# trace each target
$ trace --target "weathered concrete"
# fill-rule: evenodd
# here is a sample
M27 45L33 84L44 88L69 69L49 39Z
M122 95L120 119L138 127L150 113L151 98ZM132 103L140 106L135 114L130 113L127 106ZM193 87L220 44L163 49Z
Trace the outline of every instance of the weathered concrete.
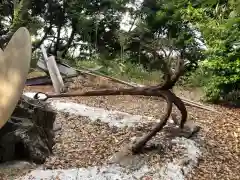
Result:
M48 180L53 179L68 180L74 179L75 180L108 180L130 180L141 179L180 180L184 180L186 175L196 166L201 153L195 141L183 137L179 138L180 137L172 139L172 142L183 148L182 157L173 159L171 162L166 162L165 164L160 166L158 165L150 167L143 162L136 170L129 170L129 168L121 167L117 164L110 164L99 167L92 167L75 169L61 170L37 170L33 171L26 176L18 180L37 179L35 180L46 179ZM74 103L65 102L61 102L56 100L49 101L55 110L62 111L77 115L86 116L91 120L95 120L99 119L102 121L110 123L112 125L117 126L120 128L126 126L133 126L140 122L141 122L142 118L145 118L151 121L155 121L150 117L146 117L130 115L131 114L115 111L108 111L100 108L96 108ZM28 95L33 95L29 93Z

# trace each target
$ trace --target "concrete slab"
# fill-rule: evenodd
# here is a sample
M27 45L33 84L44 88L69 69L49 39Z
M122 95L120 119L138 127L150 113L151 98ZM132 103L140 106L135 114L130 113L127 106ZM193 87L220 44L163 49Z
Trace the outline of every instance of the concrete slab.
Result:
M76 180L78 176L78 169L70 169L66 170L35 170L30 173L27 175L23 177L19 178L19 180Z
M130 169L127 167L122 167L115 163L99 166L85 168L61 170L35 170L18 180L38 180L42 179L51 180L55 179L60 180L74 179L75 180L137 180L135 179L150 180L184 180L186 175L193 170L196 165L197 167L198 160L201 155L201 152L196 142L192 140L182 137L177 137L171 140L177 147L182 148L181 155L174 159L169 162L162 162L165 164L150 166L144 163L140 164L136 169ZM67 112L71 114L75 114L77 116L85 116L89 117L89 120L100 120L108 123L119 128L126 126L133 126L142 121L141 118L146 118L150 120L150 121L155 120L150 117L144 117L133 115L127 113L116 111L108 111L104 109L86 106L86 105L69 102L61 102L57 100L50 100L49 102L54 109L58 111ZM30 92L29 92L25 94L31 97L35 94Z

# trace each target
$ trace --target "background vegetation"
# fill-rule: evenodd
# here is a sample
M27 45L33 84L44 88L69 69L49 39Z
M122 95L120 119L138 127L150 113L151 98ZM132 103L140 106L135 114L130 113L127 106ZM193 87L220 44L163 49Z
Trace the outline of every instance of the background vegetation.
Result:
M162 61L167 61L173 68L178 58L184 59L186 63L186 71L182 81L186 86L201 87L205 90L207 100L214 102L229 101L239 103L240 94L240 0L200 0L196 1L188 0L96 0L89 1L77 0L44 0L40 1L34 0L5 0L0 2L0 47L4 48L10 37L21 25L28 28L33 38L33 67L39 56L39 46L44 43L49 53L65 59L72 65L90 67L103 66L99 71L129 80L153 83L161 80ZM127 27L123 28L123 17L126 13L131 17Z

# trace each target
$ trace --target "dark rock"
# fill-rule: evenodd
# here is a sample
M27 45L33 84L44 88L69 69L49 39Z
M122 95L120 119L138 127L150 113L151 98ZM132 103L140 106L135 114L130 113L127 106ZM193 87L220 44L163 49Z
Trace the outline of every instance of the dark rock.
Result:
M22 96L11 117L8 121L0 130L0 162L4 162L19 159L23 159L32 161L35 163L43 163L47 157L51 154L54 143L53 138L53 124L55 120L56 114L47 104L48 103L41 102L37 100L31 99L25 96Z

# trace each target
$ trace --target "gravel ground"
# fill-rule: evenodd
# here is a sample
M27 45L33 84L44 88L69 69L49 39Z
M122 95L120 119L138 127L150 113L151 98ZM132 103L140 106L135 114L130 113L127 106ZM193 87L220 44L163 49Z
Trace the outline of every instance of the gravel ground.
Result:
M176 129L175 124L169 123L167 128L152 140L148 145L151 150L139 155L132 155L128 148L133 138L141 136L148 131L156 119L148 117L135 116L125 113L114 111L108 111L104 109L91 107L84 105L77 104L67 102L51 101L53 108L59 112L57 117L55 126L59 125L63 127L57 132L56 140L56 144L53 150L54 156L50 157L44 165L44 169L55 169L51 171L33 171L30 176L24 177L24 179L32 178L37 180L43 178L51 177L52 175L57 177L56 169L70 169L81 168L73 172L61 171L62 178L72 176L72 179L119 179L123 180L136 179L143 179L147 177L152 179L173 180L184 180L184 176L195 167L201 154L195 142L184 137L180 138L176 137L176 133L169 133L169 129ZM152 149L150 145L154 145L157 147ZM126 121L127 118L130 122Z
M217 114L196 108L192 107L187 107L189 114L189 118L202 127L199 136L203 138L201 141L203 156L197 168L193 172L188 175L187 179L191 180L204 179L220 179L239 180L240 176L239 172L240 168L239 164L240 160L239 138L240 134L240 109L229 109L218 106L214 107L221 112L225 112L225 114ZM126 130L121 130L120 135L116 135L114 131L106 124L100 122L90 123L83 118L79 117L84 128L80 128L71 117L65 118L67 114L59 114L59 119L68 119L69 123L65 126L73 127L68 130L73 132L71 134L79 133L83 136L88 136L82 141L85 142L94 139L98 139L94 144L86 145L84 152L76 152L73 156L73 160L77 155L81 160L74 165L83 167L89 165L93 165L95 161L90 159L82 161L86 157L82 156L82 153L87 153L89 149L95 150L98 145L103 149L102 156L96 156L101 162L105 162L109 158L111 153L118 151L122 147L121 142L128 144L130 140ZM159 118L163 111L165 105L162 101L149 98L136 97L130 96L120 96L114 97L109 96L107 97L88 97L66 98L71 101L91 106L104 108L110 110L117 110L129 113L156 117L154 118ZM111 87L113 88L117 88L120 86L102 79L83 80L80 78L75 78L74 82L70 84L69 91L78 91ZM50 158L45 165L53 168L62 167L71 167L72 165L68 162L62 162L58 164L52 164L52 160ZM43 89L40 87L27 87L25 91L35 91L40 90L46 92L53 92L52 88L49 86ZM70 156L63 150L59 152L59 157ZM106 147L100 141L105 140L113 145ZM97 130L92 127L98 127L98 138L91 135ZM66 149L70 146L71 142L67 142L70 143L64 147L55 147L55 149ZM131 132L133 136L141 132L137 130L132 130ZM75 146L70 148L71 149L77 151ZM76 134L76 140L80 137ZM150 164L155 161L149 160ZM61 137L57 137L61 142ZM65 101L66 97L61 100ZM95 153L98 154L96 149Z
M57 169L79 167L100 166L107 163L117 162L124 166L131 166L131 168L138 168L141 164L147 162L151 167L155 164L160 164L183 155L183 149L177 147L177 143L173 143L170 138L164 137L163 133L159 133L148 145L149 147L154 144L159 146L154 151L147 151L143 154L134 156L129 153L127 148L134 138L139 137L148 132L152 124L145 124L139 123L138 125L122 128L115 126L109 126L109 124L101 122L101 120L93 121L81 116L66 115L65 113L60 113L57 118L58 122L62 124L62 129L58 131L56 138L56 144L53 150L54 156L48 159L44 166L48 169ZM164 146L160 146L160 145L164 144Z

